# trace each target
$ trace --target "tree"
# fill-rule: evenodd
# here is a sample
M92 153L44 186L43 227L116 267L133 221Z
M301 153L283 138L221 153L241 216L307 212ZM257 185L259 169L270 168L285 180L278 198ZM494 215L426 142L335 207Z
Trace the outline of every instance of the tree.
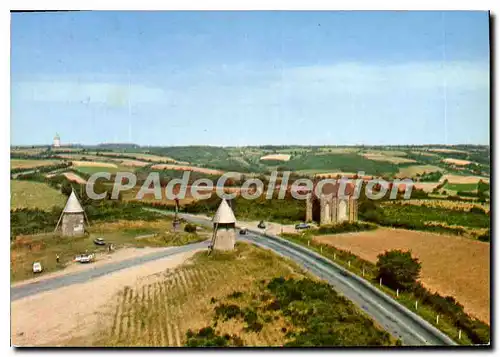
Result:
M419 277L421 269L421 264L418 259L411 256L411 251L393 250L378 255L378 261L376 265L378 269L378 279L382 278L384 284L392 288L400 288L404 290L412 288Z
M70 195L72 191L72 186L70 182L68 181L66 181L62 183L61 188L61 193L67 196L71 196Z

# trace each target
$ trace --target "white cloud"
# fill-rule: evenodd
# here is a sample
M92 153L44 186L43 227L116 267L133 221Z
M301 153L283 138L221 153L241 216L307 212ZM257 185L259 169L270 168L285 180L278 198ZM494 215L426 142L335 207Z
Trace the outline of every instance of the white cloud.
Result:
M430 90L442 87L445 83L448 88L460 90L470 90L487 89L489 84L489 69L487 64L468 62L450 61L448 62L429 62L380 65L357 63L344 63L328 66L313 66L293 68L284 70L281 83L275 83L283 86L307 86L312 87L316 90L323 90L327 92L351 92L359 94L379 93L384 90L391 91L400 89L409 90Z

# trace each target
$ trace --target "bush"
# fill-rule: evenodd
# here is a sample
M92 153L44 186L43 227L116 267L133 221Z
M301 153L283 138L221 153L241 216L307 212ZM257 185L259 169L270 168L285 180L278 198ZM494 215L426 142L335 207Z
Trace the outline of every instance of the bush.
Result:
M406 290L411 289L415 284L419 276L421 269L421 264L417 258L413 258L410 252L406 251L406 252L399 250L392 250L379 255L378 256L378 261L376 265L378 269L377 279L381 278L384 284L394 289L399 288Z
M314 234L335 234L347 232L356 232L360 231L373 230L377 228L377 226L373 224L368 223L356 222L350 222L346 221L339 224L329 225L320 226L317 230L310 230Z
M187 339L186 346L189 347L215 347L236 346L238 347L243 346L243 342L238 336L225 334L224 336L219 335L212 327L205 327L200 329L198 333L194 333L193 331L189 329L186 334Z
M490 231L488 228L488 231L486 233L479 236L478 237L477 239L480 241L485 242L490 242L491 240Z
M356 308L347 299L338 295L332 287L326 283L306 278L300 280L292 279L285 279L281 277L272 280L266 287L274 294L276 300L273 305L280 308L285 316L289 317L290 321L298 328L298 332L288 335L294 338L285 344L285 346L309 346L313 347L324 346L369 346L391 345L390 335L386 332L376 328L373 322L362 314L358 313Z
M480 207L475 206L473 207L469 210L470 213L481 214L486 214L486 211Z
M190 233L195 233L197 228L196 225L189 223L185 225L184 230L185 232Z

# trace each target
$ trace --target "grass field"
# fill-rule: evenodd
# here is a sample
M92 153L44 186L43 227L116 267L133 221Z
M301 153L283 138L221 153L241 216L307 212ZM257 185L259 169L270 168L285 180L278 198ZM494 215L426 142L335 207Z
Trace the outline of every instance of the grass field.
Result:
M439 222L449 226L459 226L475 228L488 228L490 225L490 216L485 214L467 213L466 215L464 212L442 207L418 206L401 204L397 203L383 205L383 210L384 216L398 222L418 222L422 223L431 222Z
M425 206L436 208L442 208L455 210L463 212L468 212L471 208L476 207L480 208L488 212L490 211L490 207L489 203L479 203L471 202L455 201L439 199L412 199L408 200L402 200L396 204L406 205ZM394 201L389 201L383 205L391 204L395 204Z
M455 297L459 302L465 306L465 310L489 324L490 318L490 258L490 248L489 244L459 237L442 235L432 233L380 228L374 231L324 236L320 236L313 238L319 242L333 245L339 249L346 250L372 263L377 261L377 255L387 250L397 249L410 250L414 256L418 257L422 264L422 282L433 291L437 291L444 296L450 295Z
M282 163L283 167L289 170L296 171L306 170L311 173L316 173L332 171L355 172L362 170L367 174L385 174L394 173L398 171L397 165L388 162L371 160L356 154L332 154L327 153L319 155L305 155L297 157L293 157L290 161ZM312 170L318 170L315 172Z
M280 277L300 279L305 276L295 264L272 253L248 244L238 243L235 252L222 253L218 252L211 256L207 256L206 252L198 253L191 263L151 278L143 284L126 288L117 297L107 316L112 321L111 326L98 331L92 345L97 346L184 346L187 341L186 331L191 330L197 332L204 327L211 326L218 335L236 335L242 346L281 346L293 338L290 333L300 333L304 328L296 327L294 321L280 309L270 309L266 307L273 301L273 294L265 288L272 278ZM330 330L335 331L336 326L342 326L343 332L359 345L365 345L370 335L374 344L376 340L387 345L395 342L384 333L378 330L363 314L348 301L333 293L336 298L336 305L329 305L333 309L337 308L343 319L341 324L338 316L329 315ZM365 326L362 337L355 334L355 329ZM311 311L309 315L316 314L318 319L326 317ZM244 312L244 317L238 317L238 311ZM226 314L224 319L218 313ZM236 311L236 315L228 314Z
M443 188L444 190L451 191L460 191L469 192L477 190L478 185L473 183L447 183Z
M408 159L403 157L378 153L374 153L370 152L368 153L362 154L362 156L370 160L379 161L383 161L392 163L396 164L405 163L415 163L416 161L412 159Z
M44 210L49 210L55 206L63 208L66 202L66 197L59 191L43 183L39 182L28 181L10 180L11 192L11 209L28 208L38 208Z
M457 184L476 184L480 181L484 182L489 183L490 181L489 177L473 176L455 175L449 174L447 174L442 176L440 180L441 182L445 180L446 180L450 183Z
M10 164L11 169L23 168L23 169L54 165L63 162L60 160L33 160L15 159L11 159Z
M443 171L443 169L437 166L433 165L413 165L411 166L405 167L401 167L397 175L399 177L414 177L418 174L421 175L425 173L429 173L439 171Z
M118 172L134 172L134 167L122 166L115 165L113 166L95 166L91 165L85 166L86 165L82 165L80 166L76 166L74 169L84 174L92 175L92 174L100 172L108 172L112 174L114 174Z
M18 237L11 245L11 280L16 281L33 278L32 265L35 260L41 262L45 273L63 269L74 259L75 255L86 252L91 253L106 253L107 246L98 246L93 243L94 238L103 237L106 242L112 244L116 249L128 247L156 247L175 246L208 239L209 233L202 231L196 234L188 234L183 231L183 224L176 233L172 232L172 219L167 218L155 221L122 221L101 223L92 225L89 229L90 233L88 236L73 238L62 237L52 234L46 234ZM60 263L56 263L56 255L60 255Z
M141 160L153 162L173 162L173 163L177 162L177 161L169 157L150 154L144 153L136 153L128 152L124 153L116 152L103 152L102 155L110 156L123 157L131 158L132 157L136 159Z

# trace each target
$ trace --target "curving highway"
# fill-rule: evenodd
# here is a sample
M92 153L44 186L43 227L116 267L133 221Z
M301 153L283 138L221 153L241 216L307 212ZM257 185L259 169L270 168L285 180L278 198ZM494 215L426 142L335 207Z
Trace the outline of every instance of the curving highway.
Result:
M379 290L363 279L345 269L339 265L304 247L276 236L250 229L248 235L239 235L240 240L247 241L275 252L280 255L291 259L316 276L323 279L333 286L335 290L350 300L393 336L400 339L404 345L413 346L427 345L432 346L450 346L457 345L453 340L419 316L400 304L392 298ZM184 219L201 225L210 226L211 222L204 218L186 214L179 214Z

